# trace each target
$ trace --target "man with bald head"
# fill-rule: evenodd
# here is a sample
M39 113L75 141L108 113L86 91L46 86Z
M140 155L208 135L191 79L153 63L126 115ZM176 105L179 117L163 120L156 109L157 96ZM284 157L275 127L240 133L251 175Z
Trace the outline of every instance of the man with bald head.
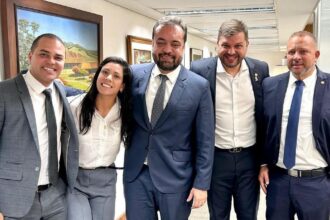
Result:
M317 60L320 55L315 38L311 33L304 31L295 32L289 39L287 46L287 55L289 72L273 77L264 80L263 87L264 104L263 102L264 112L263 116L265 132L265 140L263 151L262 164L259 175L259 181L263 190L267 195L267 207L266 216L268 220L287 220L294 219L295 214L301 219L329 220L330 214L330 180L329 175L330 153L330 103L330 75L321 71L316 65Z

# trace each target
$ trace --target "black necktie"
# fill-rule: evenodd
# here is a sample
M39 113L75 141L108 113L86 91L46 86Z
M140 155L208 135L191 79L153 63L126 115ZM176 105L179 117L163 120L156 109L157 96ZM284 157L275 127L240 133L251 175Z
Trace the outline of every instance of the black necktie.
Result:
M49 155L48 160L49 158L48 164L49 180L51 184L55 185L57 181L58 177L58 168L57 147L57 129L56 120L52 103L51 94L51 89L46 89L42 92L45 94L45 105L46 117L48 132L48 138L49 152L48 150Z
M295 164L296 153L297 135L300 111L301 104L301 100L304 86L304 82L300 80L295 81L296 85L296 86L292 100L288 118L287 130L286 134L284 151L284 155L283 162L287 169L291 169Z
M162 74L158 75L161 79L161 83L156 93L152 109L151 118L151 123L152 127L154 127L161 114L163 110L164 104L164 100L166 84L166 80L169 78L166 75Z

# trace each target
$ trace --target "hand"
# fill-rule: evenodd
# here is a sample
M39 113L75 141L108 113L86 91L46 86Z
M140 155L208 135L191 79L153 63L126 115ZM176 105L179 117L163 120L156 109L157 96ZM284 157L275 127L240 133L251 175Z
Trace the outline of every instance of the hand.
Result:
M266 189L269 184L269 174L268 176L269 170L267 165L264 166L261 166L259 173L258 179L262 189L265 194L267 194L267 189Z
M187 199L187 202L189 202L193 199L192 209L193 208L198 208L204 205L206 201L207 197L207 191L203 190L195 189L197 188L192 188L189 195Z
M0 220L4 220L4 217L0 211Z

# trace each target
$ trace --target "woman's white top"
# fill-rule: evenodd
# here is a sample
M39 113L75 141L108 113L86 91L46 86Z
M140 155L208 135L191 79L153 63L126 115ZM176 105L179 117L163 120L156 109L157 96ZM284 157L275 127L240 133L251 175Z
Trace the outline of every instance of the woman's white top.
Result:
M117 98L115 103L105 117L102 117L96 109L92 119L91 127L86 134L79 133L79 118L81 107L81 102L85 95L85 94L81 95L78 95L71 98L70 106L74 117L79 139L79 166L83 168L89 169L93 169L99 167L103 167L111 165L115 160L119 150L121 142L120 133L122 121L120 115L120 102L118 98Z

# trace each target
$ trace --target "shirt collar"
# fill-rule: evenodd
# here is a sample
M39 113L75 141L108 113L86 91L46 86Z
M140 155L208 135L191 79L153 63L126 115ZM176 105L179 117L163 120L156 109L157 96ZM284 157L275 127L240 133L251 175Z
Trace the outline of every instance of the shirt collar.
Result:
M316 67L312 74L303 80L305 88L306 87L313 87L315 85L317 77L317 70ZM295 83L297 80L292 72L290 70L290 74L289 81L288 85L292 87L295 87Z
M23 75L24 78L28 86L30 86L31 89L38 94L40 94L46 89L50 88L52 91L53 93L54 89L54 85L53 81L48 87L46 87L42 84L32 75L30 71L27 71L27 73Z
M228 74L223 66L219 57L218 56L217 63L217 73L223 73ZM240 73L244 72L249 69L248 68L248 67L246 63L245 59L243 59L241 65L240 69L237 75L240 75Z
M166 74L166 76L167 76L170 83L173 84L175 83L177 79L181 69L181 65L179 65L176 69ZM159 69L157 65L155 65L152 71L152 77L156 77L161 74L162 74Z

